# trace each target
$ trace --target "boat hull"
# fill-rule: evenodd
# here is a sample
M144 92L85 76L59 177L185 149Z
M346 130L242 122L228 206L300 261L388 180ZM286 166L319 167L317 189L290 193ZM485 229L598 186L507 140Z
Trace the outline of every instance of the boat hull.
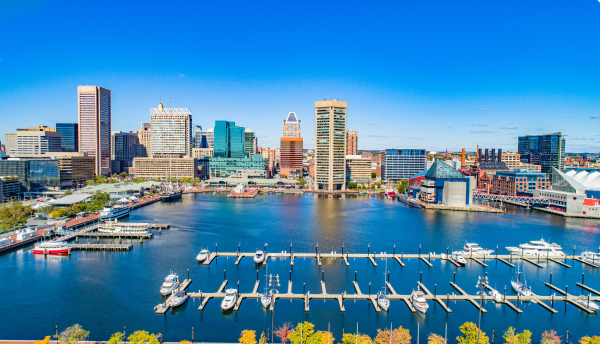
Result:
M263 296L262 298L261 296L261 304L264 306L262 307L268 308L270 306L271 302L271 297L267 297Z
M235 298L229 302L224 299L221 304L221 308L224 310L231 310L234 306L236 302L237 298L237 297Z
M52 255L69 255L70 253L70 249L50 250L37 249L33 249L33 254L40 255L45 255L43 254Z
M122 211L108 215L100 215L99 219L102 221L106 221L118 219L125 217L130 215L130 211Z
M177 300L173 299L172 299L171 303L171 307L175 308L180 306L188 300L188 295L186 295L182 298L178 298Z

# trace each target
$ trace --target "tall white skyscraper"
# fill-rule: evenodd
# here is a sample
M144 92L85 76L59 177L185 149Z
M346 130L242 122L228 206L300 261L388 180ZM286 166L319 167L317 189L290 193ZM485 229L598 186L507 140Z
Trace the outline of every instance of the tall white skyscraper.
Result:
M193 141L192 136L192 114L190 110L186 108L173 108L165 109L160 102L158 108L151 108L151 152L153 158L170 158L191 157Z
M79 152L84 152L91 156L96 158L95 166L96 174L109 174L111 171L111 91L102 87L94 86L78 86L78 128Z

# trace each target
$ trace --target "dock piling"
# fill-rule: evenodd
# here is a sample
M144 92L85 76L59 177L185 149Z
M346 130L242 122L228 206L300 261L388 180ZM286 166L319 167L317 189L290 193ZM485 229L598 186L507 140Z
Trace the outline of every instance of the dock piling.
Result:
M506 285L504 288L503 300L506 302Z
M565 300L567 300L568 296L568 284L565 288Z
M290 270L289 277L290 282L292 279L292 270Z
M581 284L584 284L584 277L585 273L582 273L582 280Z
M456 276L456 272L454 272L453 277L453 281L455 284Z
M368 245L368 251L367 255L371 254L370 253L370 242Z
M422 270L420 273L420 281L422 284Z
M256 274L256 279L258 282L259 278L259 272L257 269Z
M551 304L553 308L554 305L554 295L556 294L552 294Z
M187 269L187 278L189 281L189 269Z
M371 294L371 282L369 282L369 298Z
M224 270L224 280L226 280L226 270Z
M324 282L324 271L322 271L322 282Z
M353 281L357 282L357 271L355 271L355 280Z
M419 246L419 258L421 255L421 243Z
M216 242L215 244L215 252L217 255L218 251L218 246Z
M389 270L387 273L387 280L389 283Z
M550 274L550 283L548 284L552 284L552 271Z
M447 247L447 252L446 256L450 255L449 254L449 247Z
M238 256L241 252L240 248L241 244L240 242L238 245Z
M434 284L434 297L437 297L437 284Z
M344 244L342 244L342 257L344 253Z
M303 295L306 295L306 289L305 291L306 283L304 283L303 286Z
M395 250L396 246L394 243L393 252L394 257L395 255Z
M240 287L239 286L240 284L238 279L237 286L237 290L238 296L240 293Z

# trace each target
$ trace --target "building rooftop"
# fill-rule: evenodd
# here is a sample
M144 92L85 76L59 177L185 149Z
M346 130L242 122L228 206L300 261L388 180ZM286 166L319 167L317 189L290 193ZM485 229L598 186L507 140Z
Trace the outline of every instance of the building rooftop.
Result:
M100 191L108 192L109 193L113 192L134 191L138 191L143 188L152 188L161 185L161 182L149 181L146 182L122 184L124 183L109 184L111 183L104 184L87 186L80 190L84 192L96 193Z
M289 112L288 116L286 120L287 123L298 123L298 120L296 116L295 112Z
M509 169L504 162L480 162L480 167L479 165L480 170L506 170L508 171Z
M290 184L300 184L300 181L292 179L280 178L267 179L259 178L255 179L241 178L211 178L205 182L212 183L219 183L221 182L229 184L247 184L250 182L257 184L275 184L279 183Z
M92 197L94 195L86 193L82 193L84 194L74 194L70 195L54 200L47 202L51 205L65 205L65 206L74 204L82 202Z
M426 177L435 178L469 178L463 174L450 166L441 160L437 159L430 168L425 175Z

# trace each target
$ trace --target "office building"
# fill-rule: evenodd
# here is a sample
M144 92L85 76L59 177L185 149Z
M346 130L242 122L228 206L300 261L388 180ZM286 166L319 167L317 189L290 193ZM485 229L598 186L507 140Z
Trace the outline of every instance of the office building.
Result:
M258 154L250 154L246 152L246 131L244 127L236 126L234 122L222 121L215 121L214 134L214 142L213 157L209 158L209 166L210 178L244 177L253 178L262 178L266 177L264 158ZM254 136L252 131L252 143L254 140Z
M4 147L5 145L5 151L8 155L17 153L17 133L15 132L6 132L5 135L5 142Z
M244 133L245 141L245 148L244 150L247 156L249 157L257 153L257 152L254 145L255 141L255 134L253 130L246 128L245 129Z
M164 108L163 104L159 103L158 108L150 108L151 116L151 156L155 158L177 158L190 157L193 143L192 138L192 112L187 108Z
M303 139L301 136L301 121L298 120L294 112L290 112L284 121L283 132L283 136L280 141L280 175L285 175L289 177L301 177L303 174Z
M198 178L199 174L198 163L197 159L191 158L146 158L136 157L134 160L134 167L133 172L137 178L157 178L163 180L169 178Z
M550 188L550 178L544 173L521 169L515 169L512 171L498 171L493 175L491 183L490 192L494 194L517 196L524 196L531 197L534 190L546 190Z
M261 149L261 153L260 153L264 159L265 163L265 167L267 171L267 177L272 177L274 173L277 166L276 163L276 153L275 149Z
M315 189L328 192L341 191L345 190L346 174L345 158L346 154L346 138L347 102L335 100L315 101Z
M254 154L250 157L236 158L228 158L216 157L210 158L209 168L210 178L266 178L267 174L265 168L265 159L259 154Z
M396 183L401 180L408 179L419 172L427 169L427 161L425 153L425 149L387 149L385 152L385 157L383 171L383 179L389 183ZM440 159L440 163L443 163Z
M346 154L349 155L357 155L357 149L358 131L356 130L346 130Z
M193 148L208 148L207 138L206 137L205 133L202 129L202 126L196 125L195 129L194 130L194 141Z
M59 132L61 135L61 152L79 152L78 142L79 144L78 133L78 123L56 123L56 132Z
M87 153L79 152L50 152L43 154L32 154L14 155L15 158L23 161L40 160L49 160L58 161L60 187L70 187L78 185L82 185L88 180L95 180L95 158L87 156Z
M138 132L128 132L114 131L111 136L111 147L112 151L111 158L112 173L120 173L126 171L133 166L133 159L139 156L140 148L138 136Z
M364 158L360 155L346 155L346 182L367 182L371 180L372 164L372 160L369 158Z
M14 133L6 133L8 148L8 155L23 154L41 154L49 152L61 152L61 132L56 132L55 128L41 127L33 128L17 129L17 132L12 135L8 135Z
M78 127L79 151L86 153L91 157L95 157L96 170L96 174L109 174L111 170L111 91L102 87L92 86L78 86Z
M519 169L532 170L536 172L541 172L541 165L530 164L522 163L520 157L520 153L508 152L504 152L501 156L501 162L504 162L508 168L512 171L512 170Z
M213 157L214 153L214 150L210 148L195 148L193 149L192 150L192 157L198 159L202 159L208 157L208 158Z
M518 139L518 153L520 154L521 162L529 164L541 165L541 172L546 173L553 173L552 166L559 170L564 169L565 147L565 138L560 132L542 135L532 135L520 136Z
M141 126L137 133L138 137L139 147L138 145L139 150L138 157L152 157L151 151L151 147L152 143L151 138L151 123L141 123Z
M34 190L58 190L60 187L59 161L55 159L35 159L27 160L19 158L13 158L0 161L0 177L14 177L18 179L25 190L29 191Z
M14 199L18 199L22 192L23 192L21 183L17 179L5 178L0 177L0 203Z
M283 133L283 137L301 137L301 121L297 119L295 112L289 112L288 116L287 117L284 121Z
M214 148L214 127L213 127L202 133L206 136L207 143L207 147L205 148Z
M221 121L215 121L214 134L214 157L227 158L241 158L245 157L245 127L235 126L235 122Z

